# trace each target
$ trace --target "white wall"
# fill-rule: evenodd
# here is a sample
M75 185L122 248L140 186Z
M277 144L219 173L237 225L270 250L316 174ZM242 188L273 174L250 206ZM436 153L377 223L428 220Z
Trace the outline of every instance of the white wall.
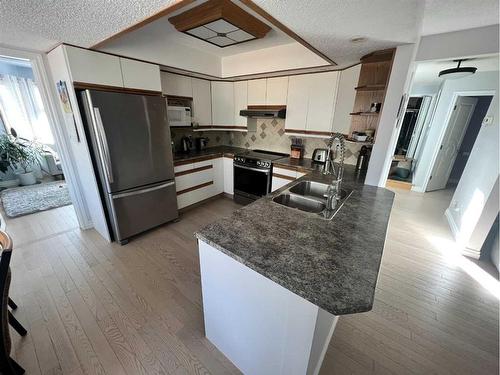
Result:
M499 47L499 25L493 25L484 27L459 31L425 36L421 38L416 58L416 61L450 59L455 57L476 56L486 54L498 53Z
M494 97L486 116L494 116L491 125L483 125L480 130L475 143L461 178L453 196L450 206L447 212L447 217L455 231L455 237L458 242L478 254L489 230L498 213L499 203L498 190L499 168L499 134L500 130L499 121L499 101L497 93ZM498 71L495 84L498 88Z
M249 52L228 56L222 58L222 78L243 75L262 73L272 71L294 69L315 66L319 66L330 65L326 61L321 58L299 43L295 42L294 43L271 47Z
M442 81L443 80L438 80L440 81L430 82L423 82L425 83L417 82L413 82L413 83L411 87L410 96L422 96L424 95L433 96L437 94L440 88Z
M69 70L66 55L64 51L65 46L61 45L47 54L47 59L51 74L52 93L59 106L61 121L59 130L65 135L66 145L70 154L69 157L73 165L71 169L77 170L76 177L82 196L77 198L83 200L88 213L91 219L91 223L86 223L83 229L93 226L105 239L110 240L110 236L107 225L103 206L100 197L96 178L92 164L81 117L78 108L76 96L72 84L73 80ZM57 81L66 81L70 101L73 110L72 114L64 112L62 105L55 89ZM80 138L78 141L77 131Z
M487 90L497 90L498 86L498 71L494 72L480 72L468 77L456 80L445 80L442 86L439 97L432 120L429 126L427 139L423 147L421 156L413 180L414 190L423 192L426 188L432 168L436 159L437 155L453 105L452 101L455 92L471 92L474 96L473 92Z

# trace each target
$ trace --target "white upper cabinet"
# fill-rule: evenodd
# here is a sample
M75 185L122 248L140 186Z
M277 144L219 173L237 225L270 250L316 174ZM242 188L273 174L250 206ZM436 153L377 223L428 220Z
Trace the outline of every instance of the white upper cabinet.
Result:
M332 131L332 121L335 108L335 103L337 94L338 78L338 72L334 71L330 72L290 76L289 80L287 100L287 114L285 122L285 130L288 132L306 133L320 135L326 135Z
M317 132L332 132L332 123L335 104L338 80L338 72L334 71L325 73L308 75L309 85L309 91L308 112L306 126L306 131Z
M123 58L119 58L121 66L124 87L138 89L157 91L161 91L161 83L159 66L154 64L146 63Z
M234 110L235 126L247 126L247 118L239 115L241 109L247 109L248 99L248 81L239 81L234 83Z
M165 72L161 72L161 85L163 94L167 95L187 97L193 97L192 82L191 77Z
M65 46L66 55L70 69L72 80L78 82L105 85L119 87L123 87L123 83L122 74L119 57L114 56L71 46Z
M211 93L211 86L210 81L204 80L202 79L192 78L192 85L193 107L193 121L199 125L204 126L211 125L212 123Z
M266 79L257 79L248 81L248 105L266 105L266 87L267 86Z
M289 77L287 101L287 110L285 122L285 130L290 131L297 130L304 131L306 127L308 108L309 79L308 75L297 75Z
M338 88L338 92L334 114L333 121L333 131L348 134L350 130L351 120L351 116L350 114L353 110L356 93L355 87L357 86L361 68L361 64L356 65L340 72L340 76Z
M289 76L285 77L268 78L266 84L266 105L286 105L287 99L288 86Z
M211 81L212 103L212 124L215 126L234 126L235 119L234 114L234 86L233 82Z

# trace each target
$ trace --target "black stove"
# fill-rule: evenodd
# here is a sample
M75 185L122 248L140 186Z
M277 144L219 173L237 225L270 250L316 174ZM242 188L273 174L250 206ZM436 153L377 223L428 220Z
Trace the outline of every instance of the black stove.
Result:
M272 162L279 159L290 156L287 154L262 150L248 150L248 151L236 154L233 161L234 177L234 200L243 204L247 204L267 194L271 191L272 172Z

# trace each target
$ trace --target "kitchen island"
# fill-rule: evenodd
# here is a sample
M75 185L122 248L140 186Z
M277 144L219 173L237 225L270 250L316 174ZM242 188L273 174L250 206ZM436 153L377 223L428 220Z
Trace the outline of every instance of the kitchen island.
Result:
M375 290L394 193L385 189L364 185L351 168L346 167L343 188L353 192L332 220L324 220L317 215L289 208L274 202L273 198L292 185L303 180L325 182L325 177L316 171L302 177L274 193L236 211L232 215L211 224L196 233L199 243L202 286L206 335L239 369L248 374L317 374L319 370L339 315L365 312L372 308Z

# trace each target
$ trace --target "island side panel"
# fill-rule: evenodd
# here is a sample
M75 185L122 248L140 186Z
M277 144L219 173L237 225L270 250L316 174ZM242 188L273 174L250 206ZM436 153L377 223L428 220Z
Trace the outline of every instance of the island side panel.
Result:
M199 239L200 267L206 337L236 366L245 374L273 374L306 374L308 369L315 329L319 311L318 307L247 267Z

